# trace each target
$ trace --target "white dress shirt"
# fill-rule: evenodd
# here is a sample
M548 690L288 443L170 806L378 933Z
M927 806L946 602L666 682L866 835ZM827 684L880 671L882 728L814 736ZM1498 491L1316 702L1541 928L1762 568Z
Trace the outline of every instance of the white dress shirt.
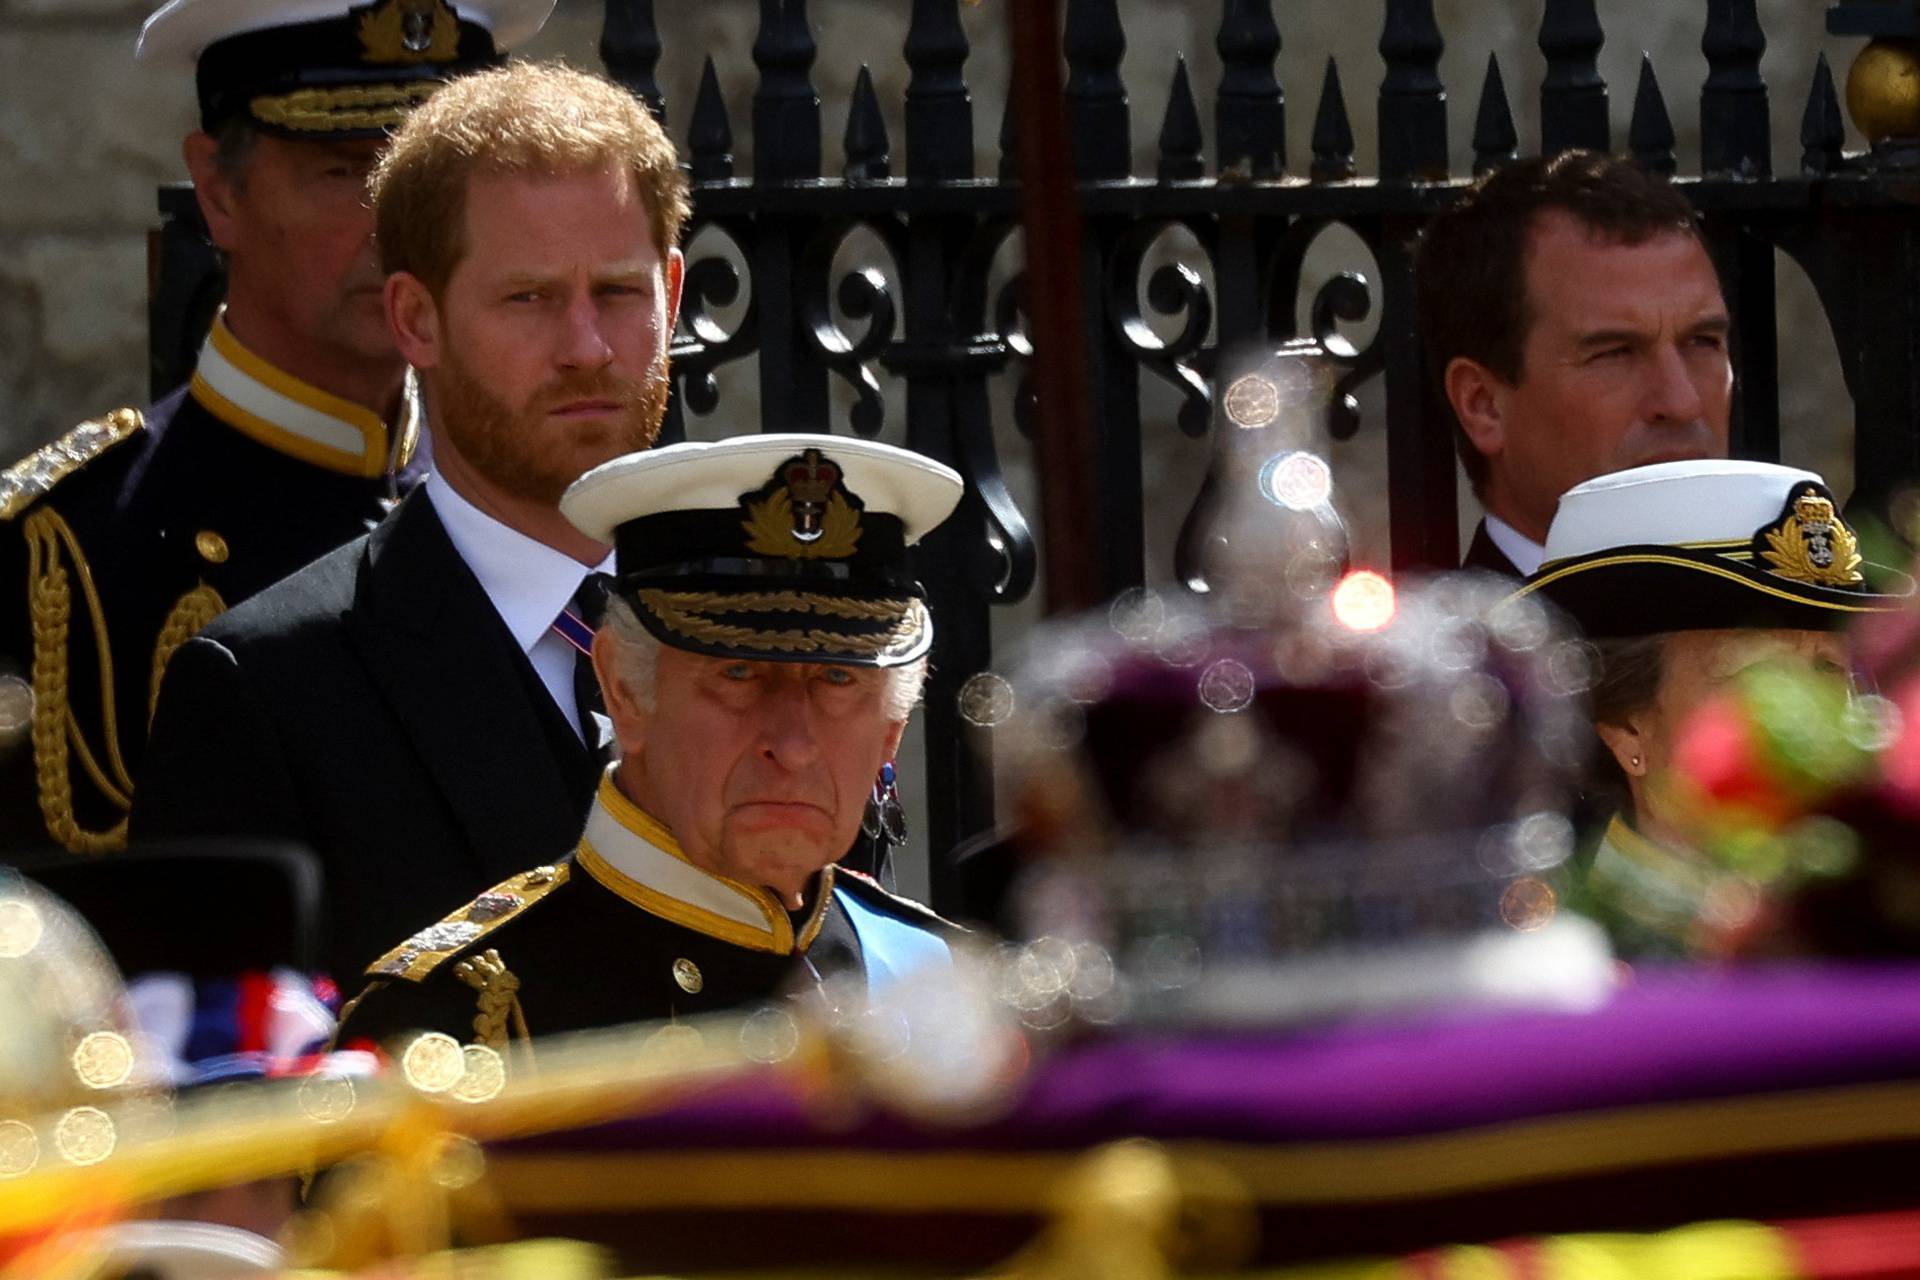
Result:
M493 518L463 497L435 471L425 479L425 492L456 550L472 572L563 715L583 741L572 683L576 650L551 627L570 601L589 571L612 573L614 561L611 554L591 571L571 557Z
M1530 539L1496 516L1489 513L1484 516L1485 527L1491 541L1514 566L1521 576L1529 576L1537 572L1544 558L1544 547Z

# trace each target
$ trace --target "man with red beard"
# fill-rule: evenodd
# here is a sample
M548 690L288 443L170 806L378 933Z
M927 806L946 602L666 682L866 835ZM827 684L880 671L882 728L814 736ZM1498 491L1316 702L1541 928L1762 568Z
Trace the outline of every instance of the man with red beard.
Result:
M163 684L132 818L132 838L226 836L282 838L316 849L324 865L327 923L321 951L332 973L355 974L398 935L531 863L562 856L573 846L600 772L606 729L587 659L612 551L579 533L557 507L565 488L594 465L652 445L667 402L667 355L683 278L678 239L688 195L672 146L641 102L608 80L557 66L523 64L463 77L416 111L395 137L373 178L376 241L387 276L385 315L401 352L423 380L436 471L380 527L224 616L177 652Z

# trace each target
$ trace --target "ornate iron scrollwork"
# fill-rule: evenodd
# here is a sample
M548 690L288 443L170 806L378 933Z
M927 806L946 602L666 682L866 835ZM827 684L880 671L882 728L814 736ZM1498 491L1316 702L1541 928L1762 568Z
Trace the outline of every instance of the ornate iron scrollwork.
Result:
M1139 278L1154 247L1177 223L1138 225L1123 236L1112 259L1108 283L1108 313L1116 333L1135 352L1141 364L1175 387L1183 397L1176 421L1184 433L1197 439L1206 436L1211 410L1211 388L1208 378L1213 352L1204 346L1213 318L1213 299L1199 272L1184 262L1172 261L1157 267L1147 281L1146 302L1159 315L1185 317L1179 333L1164 341L1140 306Z
M826 226L807 246L802 259L800 301L802 331L827 368L854 388L856 399L849 412L849 423L858 435L876 437L885 425L885 409L878 381L871 366L893 340L897 313L893 290L886 272L873 263L852 267L835 282L832 278L837 251L856 230L865 225L893 249L888 229L870 224L838 222ZM851 335L840 325L830 298L845 316L866 326L857 336Z
M1377 330L1364 347L1356 346L1342 331L1342 326L1361 323L1372 315L1374 306L1370 281L1365 273L1349 269L1332 275L1316 290L1309 309L1308 333L1300 334L1296 314L1305 257L1313 242L1335 223L1328 220L1303 220L1293 224L1280 241L1269 277L1268 302L1268 331L1271 338L1311 337L1342 371L1336 382L1328 414L1328 432L1336 440L1352 439L1360 427L1359 405L1353 390L1385 367L1385 351Z
M988 220L973 233L956 269L952 313L953 331L961 337L956 374L977 370L976 376L956 378L955 431L958 453L955 464L985 507L990 526L991 548L999 564L982 586L986 597L999 604L1024 600L1037 577L1038 555L1030 525L1006 484L994 438L986 375L1004 368L1009 356L1015 357L1014 421L1023 436L1031 435L1031 396L1025 370L1032 351L1020 318L1024 308L1026 271L1016 271L997 290L992 288L993 265L1001 249L1018 230L1011 220Z
M674 376L679 380L684 407L704 417L718 409L719 389L712 372L722 364L748 356L757 349L759 329L756 300L749 289L746 311L730 329L718 320L715 310L732 306L741 297L742 272L728 255L714 250L689 260L685 269L680 316L681 334L671 348ZM714 222L693 228L683 242L693 247L699 232L710 226L726 236L738 251L746 248L734 227Z

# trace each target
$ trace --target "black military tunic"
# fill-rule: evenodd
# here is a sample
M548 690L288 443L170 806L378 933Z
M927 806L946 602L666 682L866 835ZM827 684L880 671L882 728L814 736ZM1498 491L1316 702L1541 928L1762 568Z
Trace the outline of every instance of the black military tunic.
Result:
M390 951L367 971L372 981L347 1010L337 1041L343 1048L369 1044L390 1049L427 1030L498 1048L513 1039L723 1011L808 988L826 978L858 974L873 988L929 963L945 963L956 928L917 903L895 896L865 876L830 866L816 880L803 911L788 913L770 891L712 875L687 863L668 832L623 797L609 776L604 782L573 860L516 875Z
M123 410L81 426L0 474L0 721L22 709L22 682L32 685L33 728L0 741L0 850L56 844L77 852L98 852L123 844L128 801L162 667L173 650L214 616L367 529L414 476L403 471L418 433L411 394L398 429L372 413L302 383L244 350L217 320L191 384L143 411Z

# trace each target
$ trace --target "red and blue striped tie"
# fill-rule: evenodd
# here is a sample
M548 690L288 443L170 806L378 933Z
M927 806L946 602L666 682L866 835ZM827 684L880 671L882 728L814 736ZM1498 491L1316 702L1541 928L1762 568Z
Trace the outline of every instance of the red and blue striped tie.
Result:
M604 714L604 706L597 678L591 663L591 650L594 634L602 623L611 587L611 576L592 571L585 576L568 605L552 624L552 629L575 650L573 680L576 707L581 733L590 750L597 754L600 743L594 713Z

